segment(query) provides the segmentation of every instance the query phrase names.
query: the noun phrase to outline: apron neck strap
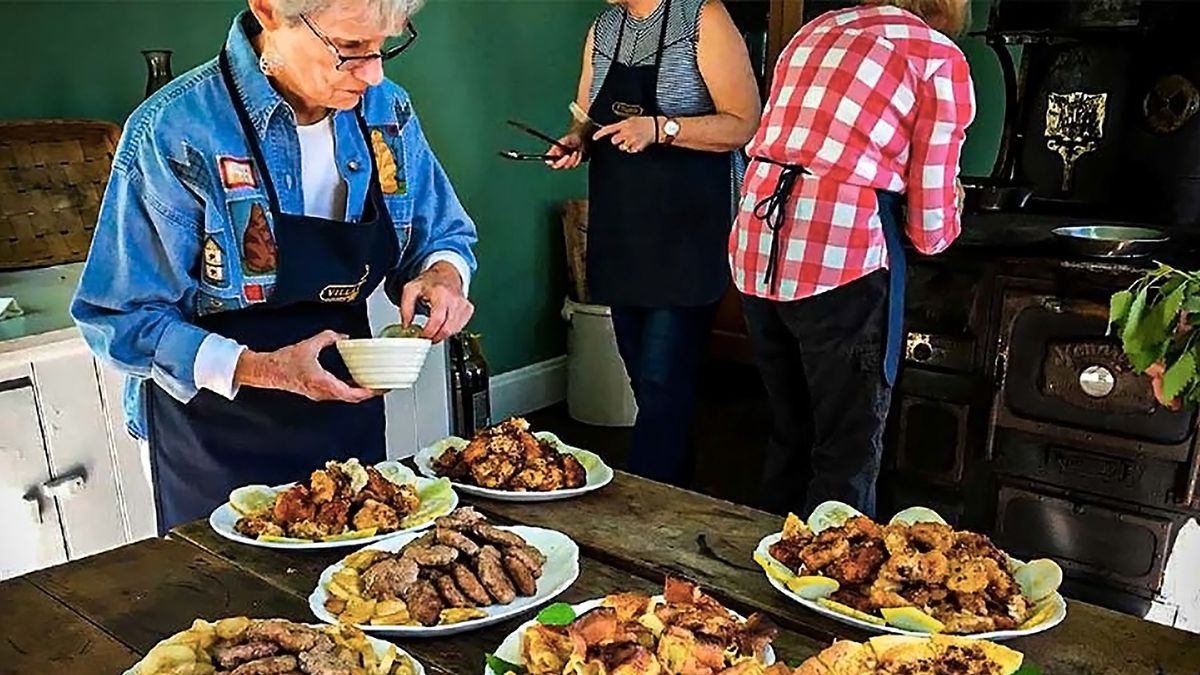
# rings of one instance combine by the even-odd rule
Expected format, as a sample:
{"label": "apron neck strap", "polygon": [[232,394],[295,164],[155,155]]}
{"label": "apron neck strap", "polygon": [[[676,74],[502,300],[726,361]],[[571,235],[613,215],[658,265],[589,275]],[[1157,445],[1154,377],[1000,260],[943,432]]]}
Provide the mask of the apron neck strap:
{"label": "apron neck strap", "polygon": [[[655,55],[655,61],[654,66],[656,71],[660,68],[664,49],[668,23],[670,15],[671,0],[662,0],[663,5],[660,23],[660,32]],[[615,62],[619,57],[627,23],[630,15],[628,8],[624,8],[618,34],[616,45],[614,50],[613,59]]]}
{"label": "apron neck strap", "polygon": [[271,211],[276,214],[281,212],[278,197],[266,163],[262,153],[257,133],[235,83],[226,48],[221,50],[219,58],[220,69],[227,89],[241,125],[260,177],[268,197]]}

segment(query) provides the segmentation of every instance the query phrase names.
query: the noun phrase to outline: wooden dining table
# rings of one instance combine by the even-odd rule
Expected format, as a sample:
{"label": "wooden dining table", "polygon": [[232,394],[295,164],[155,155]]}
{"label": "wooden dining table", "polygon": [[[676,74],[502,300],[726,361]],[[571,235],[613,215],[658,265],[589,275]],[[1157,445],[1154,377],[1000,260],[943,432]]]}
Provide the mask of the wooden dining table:
{"label": "wooden dining table", "polygon": [[[253,547],[221,538],[202,520],[175,529],[165,537],[149,539],[0,583],[0,675],[121,674],[160,640],[189,627],[195,618],[213,619],[230,616],[277,617],[314,623],[307,601],[322,571],[352,550],[291,551]],[[580,545],[582,558],[579,579],[558,599],[574,603],[620,591],[656,592],[668,574],[690,579],[731,608],[747,615],[757,610],[769,614],[781,630],[773,646],[781,659],[797,663],[824,648],[835,638],[866,639],[865,632],[818,615],[777,592],[751,557],[761,537],[781,529],[781,517],[618,472],[612,484],[574,500],[535,503],[501,502],[463,497],[495,522],[551,528],[566,533]],[[1200,636],[1070,599],[1066,619],[1052,630],[1007,642],[1048,675],[1200,675]],[[395,640],[434,674],[482,674],[485,659],[529,614],[500,624],[446,637]]]}

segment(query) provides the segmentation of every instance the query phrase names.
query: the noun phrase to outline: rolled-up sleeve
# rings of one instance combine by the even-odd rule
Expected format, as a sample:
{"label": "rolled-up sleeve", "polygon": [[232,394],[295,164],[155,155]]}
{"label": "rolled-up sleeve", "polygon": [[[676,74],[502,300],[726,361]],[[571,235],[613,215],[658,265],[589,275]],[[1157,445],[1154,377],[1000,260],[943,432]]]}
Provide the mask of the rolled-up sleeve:
{"label": "rolled-up sleeve", "polygon": [[956,51],[949,58],[939,61],[923,83],[917,102],[918,107],[912,135],[907,185],[908,201],[908,234],[915,248],[923,254],[935,254],[947,248],[959,235],[961,226],[955,183],[966,129],[973,119],[975,111],[974,93],[968,63],[963,55]]}
{"label": "rolled-up sleeve", "polygon": [[197,352],[210,333],[191,323],[185,313],[187,302],[194,296],[196,284],[190,273],[199,257],[202,212],[194,197],[166,171],[161,157],[144,161],[117,159],[107,187],[89,255],[71,306],[71,314],[93,354],[125,374],[154,381],[179,401],[189,401],[197,391],[194,368]]}
{"label": "rolled-up sleeve", "polygon": [[414,113],[405,126],[405,146],[408,150],[409,172],[407,178],[413,200],[413,213],[410,241],[403,260],[388,280],[388,291],[394,301],[398,301],[402,285],[438,261],[445,261],[454,266],[463,278],[464,295],[468,290],[471,278],[478,266],[473,247],[477,240],[476,226],[459,200],[448,176],[434,154]]}

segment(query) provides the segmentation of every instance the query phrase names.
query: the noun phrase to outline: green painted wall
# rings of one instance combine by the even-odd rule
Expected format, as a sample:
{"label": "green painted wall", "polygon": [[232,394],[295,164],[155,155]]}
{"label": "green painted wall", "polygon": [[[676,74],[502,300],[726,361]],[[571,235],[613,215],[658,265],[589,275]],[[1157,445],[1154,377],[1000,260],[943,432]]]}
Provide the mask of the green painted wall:
{"label": "green painted wall", "polygon": [[[431,0],[415,18],[422,36],[413,48],[387,67],[389,75],[409,89],[431,142],[480,230],[480,270],[471,291],[479,312],[471,327],[484,334],[484,346],[494,372],[503,372],[564,353],[564,325],[557,315],[567,286],[561,227],[554,208],[560,200],[585,195],[585,173],[554,173],[537,164],[513,163],[497,157],[496,151],[507,146],[541,150],[539,142],[505,126],[505,119],[516,118],[551,132],[564,128],[577,81],[583,38],[590,20],[602,6],[600,0]],[[212,57],[225,38],[232,16],[246,4],[238,0],[0,0],[4,63],[0,77],[0,119],[43,117],[91,117],[121,122],[141,100],[146,76],[140,49],[172,48],[174,69],[177,74]]]}
{"label": "green painted wall", "polygon": [[[557,175],[535,164],[508,163],[494,152],[508,146],[536,148],[538,143],[505,127],[505,119],[518,118],[550,132],[562,127],[578,74],[582,37],[602,0],[431,0],[416,18],[422,35],[414,48],[388,67],[388,74],[410,90],[429,137],[480,230],[480,270],[471,293],[479,311],[471,327],[485,334],[484,345],[494,372],[503,372],[564,353],[563,326],[557,314],[566,286],[561,230],[554,207],[561,200],[585,195],[584,172]],[[176,74],[211,57],[224,39],[233,14],[246,3],[236,0],[0,0],[0,26],[4,26],[4,66],[0,71],[0,119],[39,117],[96,117],[120,122],[141,99],[146,78],[140,49],[172,48]],[[964,174],[987,174],[995,155],[1004,106],[996,58],[981,40],[969,38],[962,43],[974,69],[979,113],[969,132],[963,163]],[[982,27],[991,0],[973,0],[975,28]]]}

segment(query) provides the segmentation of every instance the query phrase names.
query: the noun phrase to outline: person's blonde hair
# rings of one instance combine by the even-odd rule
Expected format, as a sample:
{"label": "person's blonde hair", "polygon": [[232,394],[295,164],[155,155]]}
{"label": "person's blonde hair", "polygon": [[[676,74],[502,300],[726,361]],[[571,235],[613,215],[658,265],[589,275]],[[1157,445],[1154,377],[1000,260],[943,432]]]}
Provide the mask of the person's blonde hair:
{"label": "person's blonde hair", "polygon": [[884,5],[894,6],[910,12],[921,18],[933,28],[954,37],[959,37],[966,29],[970,20],[970,0],[861,0],[862,4],[875,6]]}

